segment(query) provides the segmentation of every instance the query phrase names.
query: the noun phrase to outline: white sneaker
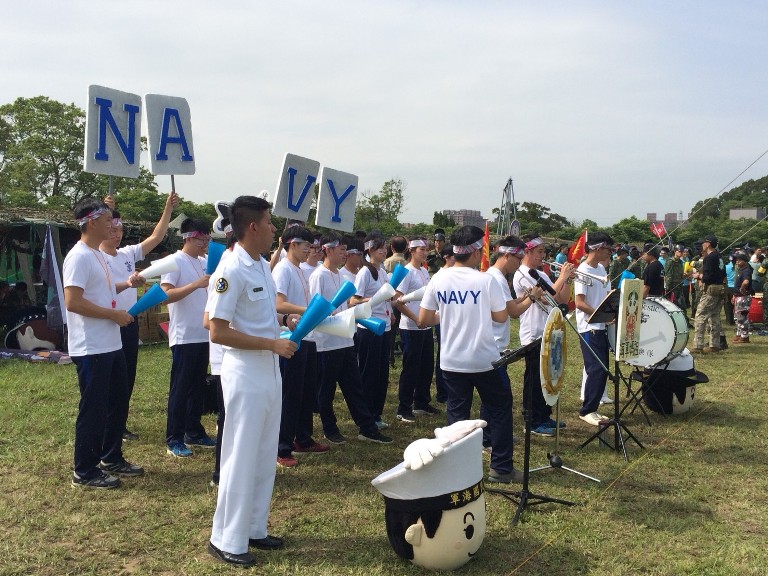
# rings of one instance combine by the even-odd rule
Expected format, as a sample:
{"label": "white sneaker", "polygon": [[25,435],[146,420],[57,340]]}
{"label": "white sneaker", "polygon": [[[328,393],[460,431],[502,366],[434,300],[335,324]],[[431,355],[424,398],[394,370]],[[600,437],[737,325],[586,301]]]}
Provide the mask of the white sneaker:
{"label": "white sneaker", "polygon": [[600,400],[600,405],[613,404],[614,402],[615,401],[611,398],[606,396]]}
{"label": "white sneaker", "polygon": [[607,419],[596,412],[594,412],[583,416],[579,414],[579,418],[589,424],[595,426],[599,426],[600,422]]}

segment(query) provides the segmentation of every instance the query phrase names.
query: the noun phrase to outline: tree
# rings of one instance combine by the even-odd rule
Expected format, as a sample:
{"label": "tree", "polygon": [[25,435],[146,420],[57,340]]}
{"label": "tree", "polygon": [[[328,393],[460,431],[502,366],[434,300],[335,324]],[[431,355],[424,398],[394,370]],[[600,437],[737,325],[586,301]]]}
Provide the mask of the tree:
{"label": "tree", "polygon": [[[64,104],[43,96],[31,98],[19,98],[13,103],[0,106],[0,202],[7,205],[20,206],[38,205],[42,202],[50,208],[70,208],[83,197],[107,195],[109,177],[83,172],[83,155],[85,136],[85,113],[74,104]],[[131,190],[157,193],[154,177],[143,168],[138,179],[114,178],[113,183],[116,190]]]}
{"label": "tree", "polygon": [[455,227],[456,223],[453,219],[446,215],[441,212],[434,211],[433,216],[433,224],[437,227],[443,228],[443,229]]}
{"label": "tree", "polygon": [[355,229],[361,229],[369,231],[374,229],[379,230],[386,234],[390,231],[399,227],[399,218],[405,206],[404,191],[406,186],[401,179],[394,179],[384,183],[380,192],[373,194],[369,192],[361,194],[356,208],[355,221]]}

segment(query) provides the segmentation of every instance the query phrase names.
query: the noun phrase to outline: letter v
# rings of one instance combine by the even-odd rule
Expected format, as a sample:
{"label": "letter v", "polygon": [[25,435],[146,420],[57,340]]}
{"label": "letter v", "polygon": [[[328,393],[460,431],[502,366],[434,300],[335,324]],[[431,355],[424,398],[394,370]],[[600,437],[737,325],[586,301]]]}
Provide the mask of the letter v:
{"label": "letter v", "polygon": [[295,168],[289,167],[288,170],[289,177],[288,188],[289,186],[288,195],[288,207],[292,210],[296,212],[300,211],[301,206],[310,188],[316,180],[316,177],[309,175],[307,176],[306,181],[297,202],[293,203],[294,193],[294,182],[297,171]]}

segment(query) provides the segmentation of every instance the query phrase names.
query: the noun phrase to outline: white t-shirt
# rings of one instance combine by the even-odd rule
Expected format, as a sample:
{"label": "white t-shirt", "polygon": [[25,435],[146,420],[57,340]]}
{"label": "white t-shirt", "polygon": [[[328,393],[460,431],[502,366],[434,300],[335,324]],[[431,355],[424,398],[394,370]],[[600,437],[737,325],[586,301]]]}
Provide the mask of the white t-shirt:
{"label": "white t-shirt", "polygon": [[[405,267],[409,272],[398,287],[398,291],[406,295],[427,285],[429,281],[429,275],[428,270],[422,267],[418,269],[414,267],[412,263],[408,263]],[[401,314],[399,328],[405,330],[420,330],[417,324],[405,315]],[[418,317],[420,305],[420,301],[412,301],[405,304],[409,310]],[[427,330],[430,328],[424,328],[423,330]]]}
{"label": "white t-shirt", "polygon": [[[67,254],[64,261],[62,283],[64,288],[75,287],[83,289],[83,298],[96,305],[106,308],[112,308],[112,302],[116,299],[113,273],[110,266],[110,260],[99,250],[91,249],[80,240]],[[70,356],[76,357],[113,352],[122,348],[119,325],[111,320],[88,317],[67,310],[68,336],[68,352]]]}
{"label": "white t-shirt", "polygon": [[501,289],[493,277],[471,268],[454,266],[434,275],[430,281],[421,304],[422,308],[439,311],[441,331],[441,349],[440,368],[446,371],[472,373],[492,370],[492,362],[499,358],[499,352],[495,340],[491,322],[491,312],[506,311],[506,303]]}
{"label": "white t-shirt", "polygon": [[[375,295],[382,286],[387,283],[389,279],[387,274],[383,267],[378,268],[378,279],[374,280],[367,266],[364,265],[360,268],[355,279],[356,296],[364,298],[369,298]],[[386,332],[390,330],[392,307],[388,299],[383,302],[373,307],[372,308],[371,317],[382,319],[386,322]]]}
{"label": "white t-shirt", "polygon": [[[311,294],[319,294],[324,298],[329,301],[333,298],[340,288],[344,281],[338,272],[335,273],[321,265],[315,269],[309,280],[309,286]],[[318,352],[329,351],[353,346],[353,339],[324,333],[315,330],[313,334],[316,344]],[[343,302],[334,312],[338,314],[348,308],[347,302]]]}
{"label": "white t-shirt", "polygon": [[[492,321],[494,336],[499,352],[501,352],[508,347],[510,339],[510,320],[508,314],[505,322],[499,323]],[[505,303],[513,300],[508,283],[503,273],[497,268],[492,266],[487,271],[499,285],[504,296]]]}
{"label": "white t-shirt", "polygon": [[[198,288],[184,298],[174,303],[168,304],[169,318],[169,346],[184,344],[208,342],[209,338],[208,330],[203,327],[203,319],[207,298],[207,290],[203,288]],[[180,250],[171,255],[178,265],[179,270],[161,275],[161,284],[170,284],[177,288],[185,286],[202,278],[205,274],[207,259],[203,257],[192,257]]]}
{"label": "white t-shirt", "polygon": [[[140,244],[120,247],[114,257],[104,252],[106,257],[110,262],[113,273],[113,282],[116,284],[120,282],[126,282],[130,276],[135,270],[135,263],[144,259],[143,251]],[[137,288],[129,288],[117,294],[117,308],[121,310],[129,310],[137,301]]]}
{"label": "white t-shirt", "polygon": [[[209,293],[206,306],[211,320],[215,318],[228,321],[232,328],[244,334],[274,339],[280,335],[276,311],[276,287],[270,272],[269,263],[262,258],[254,260],[239,244],[235,244],[232,256],[218,266],[212,282],[213,289]],[[224,346],[225,352],[232,347]]]}
{"label": "white t-shirt", "polygon": [[350,271],[350,270],[345,267],[343,267],[339,269],[340,276],[341,275],[343,280],[345,281],[349,281],[354,284],[356,279],[356,275]]}
{"label": "white t-shirt", "polygon": [[[312,294],[309,288],[309,283],[304,271],[292,264],[288,258],[280,261],[274,268],[272,273],[277,289],[277,293],[282,294],[289,303],[306,308],[311,298]],[[316,342],[316,334],[312,331],[302,340]]]}
{"label": "white t-shirt", "polygon": [[[520,316],[519,323],[519,335],[521,345],[525,346],[543,335],[544,327],[549,313],[543,311],[538,305],[532,305]],[[519,268],[515,273],[513,279],[513,287],[517,295],[524,295],[536,282],[529,274],[530,267],[521,264]],[[551,286],[552,284],[547,275],[539,271],[539,275],[542,280]],[[526,281],[520,280],[525,275]]]}
{"label": "white t-shirt", "polygon": [[[595,310],[611,290],[610,283],[604,285],[597,281],[592,280],[592,286],[588,286],[580,282],[576,282],[574,288],[576,295],[583,294],[588,305]],[[605,330],[605,323],[601,323],[587,324],[588,315],[576,308],[577,329],[579,333],[591,330]],[[589,266],[586,262],[582,262],[578,267],[578,271],[599,276],[606,276],[606,272],[604,266],[599,262],[596,268]]]}

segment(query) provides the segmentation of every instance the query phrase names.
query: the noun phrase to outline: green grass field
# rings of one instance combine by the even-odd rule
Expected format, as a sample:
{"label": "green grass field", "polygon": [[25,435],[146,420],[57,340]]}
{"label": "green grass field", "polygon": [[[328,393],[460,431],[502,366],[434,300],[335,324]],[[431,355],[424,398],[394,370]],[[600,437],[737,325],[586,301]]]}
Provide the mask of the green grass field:
{"label": "green grass field", "polygon": [[[568,423],[558,451],[566,465],[603,480],[598,484],[561,470],[546,470],[532,475],[531,492],[579,502],[574,508],[551,504],[527,508],[517,526],[510,524],[517,506],[498,495],[487,495],[488,533],[478,556],[458,573],[469,575],[587,575],[682,574],[701,575],[766,574],[768,513],[768,445],[764,412],[766,339],[754,335],[750,344],[698,359],[697,366],[711,381],[698,386],[692,411],[670,418],[651,412],[650,428],[638,411],[623,420],[646,447],[645,451],[629,441],[630,461],[597,443],[577,448],[594,430],[577,418],[582,359],[575,335],[570,331],[567,385],[561,396],[561,417]],[[165,414],[170,359],[167,347],[142,347],[129,427],[142,437],[126,447],[126,458],[147,468],[146,477],[125,480],[122,489],[104,492],[76,490],[69,486],[78,393],[74,366],[32,364],[16,360],[0,361],[0,473],[3,485],[0,508],[0,574],[71,575],[197,575],[241,573],[239,569],[219,564],[206,553],[216,493],[208,487],[214,452],[199,450],[187,461],[167,457],[164,444]],[[370,479],[399,462],[409,441],[431,435],[434,427],[444,425],[444,416],[420,419],[415,425],[395,424],[397,364],[390,377],[391,386],[385,419],[392,424],[393,445],[381,446],[352,441],[324,456],[305,455],[296,469],[278,471],[271,514],[271,532],[286,538],[285,550],[270,553],[257,551],[257,574],[363,575],[367,576],[428,573],[397,558],[386,539],[381,496],[370,486]],[[545,465],[555,439],[532,439],[531,466]],[[337,409],[343,434],[355,438],[356,431],[339,396]],[[521,398],[523,362],[509,365],[515,399]],[[515,407],[515,434],[523,434],[519,406]],[[522,445],[515,451],[515,465],[522,466]],[[214,417],[206,416],[206,426],[213,433]]]}

